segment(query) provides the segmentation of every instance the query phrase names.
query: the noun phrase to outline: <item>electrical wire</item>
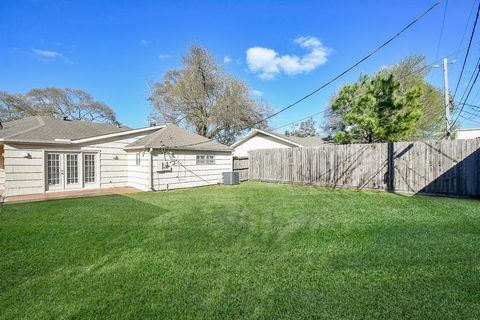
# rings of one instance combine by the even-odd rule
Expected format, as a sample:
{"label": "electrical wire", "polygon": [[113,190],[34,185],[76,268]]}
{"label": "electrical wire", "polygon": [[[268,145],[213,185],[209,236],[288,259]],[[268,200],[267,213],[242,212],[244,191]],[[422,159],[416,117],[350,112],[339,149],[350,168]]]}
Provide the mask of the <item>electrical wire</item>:
{"label": "electrical wire", "polygon": [[252,125],[244,128],[243,130],[253,127],[272,118],[296,105],[312,96],[334,82],[371,57],[386,46],[392,42],[419,21],[441,3],[442,0],[435,3],[425,11],[390,38],[358,61],[316,89],[312,91],[306,95],[292,103],[268,116],[263,119],[256,122]]}
{"label": "electrical wire", "polygon": [[458,79],[454,93],[454,98],[455,98],[463,75],[466,63],[467,62],[471,46],[476,29],[480,11],[480,1],[478,6],[475,20],[470,37],[470,38],[467,51],[463,62],[459,78]]}
{"label": "electrical wire", "polygon": [[[264,118],[250,125],[240,128],[240,132],[241,131],[252,128],[261,123],[266,121],[291,108],[312,96],[331,84],[355,68],[362,63],[370,58],[382,49],[392,42],[409,29],[429,13],[444,0],[439,0],[418,16],[399,31],[365,56],[349,67],[316,89],[305,95],[301,98],[297,100],[283,108]],[[176,146],[175,148],[182,148],[205,143],[210,141],[210,139],[195,143]]]}
{"label": "electrical wire", "polygon": [[[468,27],[470,23],[471,18],[474,11],[475,6],[476,2],[476,0],[474,0],[472,3],[472,4],[468,18],[466,23],[465,26],[460,43],[459,42],[458,50],[463,44],[463,42],[465,38],[466,32],[467,34]],[[458,57],[458,53],[455,57],[456,60]]]}
{"label": "electrical wire", "polygon": [[464,102],[465,103],[467,102],[470,95],[474,86],[475,86],[477,80],[480,72],[480,68],[477,68],[476,74],[472,84],[464,101],[457,116],[455,120],[452,124],[451,127],[454,127],[457,122],[458,121],[465,106]]}
{"label": "electrical wire", "polygon": [[447,11],[448,5],[448,0],[445,1],[445,6],[443,16],[441,27],[440,34],[438,42],[435,56],[435,60],[437,60],[441,44],[443,36],[445,23]]}

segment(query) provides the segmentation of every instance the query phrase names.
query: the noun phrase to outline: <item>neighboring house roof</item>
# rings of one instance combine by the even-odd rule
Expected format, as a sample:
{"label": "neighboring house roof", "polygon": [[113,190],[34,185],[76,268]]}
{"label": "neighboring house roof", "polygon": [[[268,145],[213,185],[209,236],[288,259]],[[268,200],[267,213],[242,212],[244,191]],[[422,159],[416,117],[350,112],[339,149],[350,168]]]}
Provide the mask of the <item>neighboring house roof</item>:
{"label": "neighboring house roof", "polygon": [[65,144],[76,143],[119,135],[123,135],[143,131],[158,130],[158,128],[147,128],[134,130],[128,127],[119,127],[109,124],[75,120],[66,120],[45,116],[31,116],[23,119],[2,123],[3,128],[0,131],[0,141],[9,142],[51,143],[58,143]]}
{"label": "neighboring house roof", "polygon": [[467,128],[465,129],[459,129],[457,133],[457,139],[475,139],[480,138],[480,128]]}
{"label": "neighboring house roof", "polygon": [[127,145],[125,149],[147,149],[151,148],[156,149],[164,148],[166,149],[189,150],[216,151],[224,151],[228,152],[232,150],[227,146],[223,145],[199,135],[188,131],[170,123],[163,128],[128,145]]}
{"label": "neighboring house roof", "polygon": [[459,132],[466,132],[473,131],[478,132],[476,131],[480,132],[480,128],[465,128],[463,129],[458,129]]}
{"label": "neighboring house roof", "polygon": [[285,135],[257,129],[253,129],[252,131],[242,138],[233,144],[231,147],[234,148],[242,143],[258,134],[263,134],[274,138],[293,145],[297,147],[314,147],[319,145],[325,143],[326,138],[321,137],[317,136],[307,137],[303,137],[289,136]]}

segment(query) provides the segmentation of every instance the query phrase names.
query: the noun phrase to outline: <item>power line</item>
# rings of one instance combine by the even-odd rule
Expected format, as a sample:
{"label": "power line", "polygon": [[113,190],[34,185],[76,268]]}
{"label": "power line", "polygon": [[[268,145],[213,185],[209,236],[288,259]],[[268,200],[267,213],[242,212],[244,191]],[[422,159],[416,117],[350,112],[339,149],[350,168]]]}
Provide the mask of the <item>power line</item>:
{"label": "power line", "polygon": [[208,185],[212,185],[207,180],[202,177],[198,175],[193,171],[188,168],[179,160],[174,157],[164,150],[163,152],[169,155],[170,158],[172,159],[186,170],[188,171],[198,178],[204,181]]}
{"label": "power line", "polygon": [[420,20],[437,6],[442,0],[438,1],[430,7],[419,16],[390,38],[378,47],[348,68],[339,74],[316,89],[299,99],[276,112],[269,116],[259,121],[248,127],[244,128],[245,129],[252,127],[269,119],[291,108],[301,102],[312,96],[321,90],[328,86],[353,69],[368,59],[386,46],[397,38],[416,23]]}
{"label": "power line", "polygon": [[[410,76],[417,73],[420,73],[438,63],[442,61],[444,59],[443,58],[435,61],[416,70],[412,70],[411,72],[404,75],[399,79],[401,80],[405,79]],[[275,128],[274,131],[281,128],[300,122],[310,118],[326,112],[326,110],[322,110],[322,111],[314,113],[301,119],[291,122],[281,126]],[[467,47],[465,47],[461,49],[451,53],[446,56],[446,57],[450,57],[460,52],[465,50]]]}
{"label": "power line", "polygon": [[475,32],[477,24],[480,11],[480,1],[477,10],[476,17],[472,30],[470,37],[468,48],[463,62],[461,70],[454,93],[454,99],[456,96],[456,94],[462,78],[466,63],[467,62],[471,46]]}
{"label": "power line", "polygon": [[460,103],[465,102],[467,101],[464,101],[464,98],[467,93],[474,78],[476,73],[476,71],[480,65],[480,58],[479,58],[471,75],[468,82],[466,87],[463,93],[461,98],[459,99]]}
{"label": "power line", "polygon": [[479,61],[476,65],[476,67],[473,71],[470,77],[465,90],[464,91],[464,92],[459,100],[460,102],[463,101],[466,94],[475,76],[476,70],[480,64],[480,59]]}
{"label": "power line", "polygon": [[[458,50],[462,46],[465,36],[469,26],[472,15],[473,14],[476,2],[476,0],[474,0],[472,4],[468,18],[466,23],[465,26],[460,43],[459,42]],[[458,57],[458,53],[455,57],[456,60]]]}
{"label": "power line", "polygon": [[[422,13],[419,16],[409,23],[398,32],[368,54],[346,69],[339,74],[328,81],[316,89],[307,94],[301,98],[297,100],[283,108],[264,118],[250,125],[240,128],[240,132],[241,131],[252,128],[259,124],[268,120],[289,109],[312,96],[337,80],[365,61],[372,57],[372,56],[392,42],[419,21],[441,3],[444,0],[439,0]],[[191,144],[177,146],[174,148],[179,148],[191,146],[200,144],[208,142],[209,140]]]}
{"label": "power line", "polygon": [[475,113],[470,112],[466,110],[463,110],[463,112],[469,115],[470,115],[472,116],[468,118],[463,116],[461,117],[463,118],[467,118],[465,119],[473,120],[473,117],[478,117],[479,115]]}
{"label": "power line", "polygon": [[478,105],[471,104],[467,103],[464,103],[465,106],[467,106],[480,109],[480,106]]}
{"label": "power line", "polygon": [[324,113],[325,113],[326,110],[321,110],[323,111],[317,112],[315,113],[303,118],[286,124],[275,128],[272,130],[274,131],[294,124],[308,119],[321,114]]}
{"label": "power line", "polygon": [[[477,67],[477,69],[475,77],[471,86],[465,99],[463,103],[465,103],[467,102],[471,92],[476,83],[477,80],[480,72],[480,68]],[[452,125],[452,127],[455,125],[461,115],[462,112],[465,106],[465,104],[462,104],[461,108],[458,114],[458,115]]]}
{"label": "power line", "polygon": [[476,124],[480,124],[480,121],[475,120],[462,116],[460,117],[467,121],[469,121]]}
{"label": "power line", "polygon": [[437,60],[443,36],[445,23],[447,10],[448,6],[448,0],[445,1],[445,6],[443,16],[441,27],[440,34],[437,46],[437,48],[435,56],[435,60]]}

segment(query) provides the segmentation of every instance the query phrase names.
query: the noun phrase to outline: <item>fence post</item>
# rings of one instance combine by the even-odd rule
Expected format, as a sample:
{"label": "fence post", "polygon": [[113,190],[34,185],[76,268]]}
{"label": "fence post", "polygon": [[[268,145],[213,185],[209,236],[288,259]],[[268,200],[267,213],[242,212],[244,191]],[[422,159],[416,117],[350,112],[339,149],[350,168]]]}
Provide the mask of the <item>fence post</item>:
{"label": "fence post", "polygon": [[395,144],[392,142],[388,142],[387,150],[388,154],[387,161],[388,161],[387,166],[387,190],[391,192],[395,192]]}

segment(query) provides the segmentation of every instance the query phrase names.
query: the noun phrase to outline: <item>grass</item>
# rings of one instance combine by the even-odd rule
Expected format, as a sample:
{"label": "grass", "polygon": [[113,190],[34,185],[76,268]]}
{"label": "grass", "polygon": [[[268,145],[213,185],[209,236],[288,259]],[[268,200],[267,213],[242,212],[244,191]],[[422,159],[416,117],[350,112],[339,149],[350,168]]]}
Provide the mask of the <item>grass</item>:
{"label": "grass", "polygon": [[125,196],[108,196],[0,206],[0,319],[90,318],[208,318],[227,319],[251,318],[270,319],[327,318],[360,319],[367,318],[410,319],[429,318],[474,319],[480,316],[480,201],[327,189],[305,186],[246,183],[236,187],[217,186],[161,193],[144,193]]}

